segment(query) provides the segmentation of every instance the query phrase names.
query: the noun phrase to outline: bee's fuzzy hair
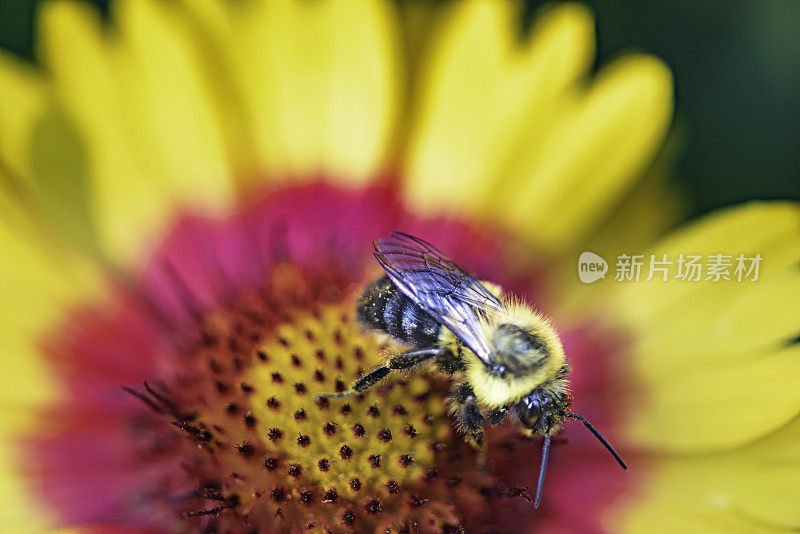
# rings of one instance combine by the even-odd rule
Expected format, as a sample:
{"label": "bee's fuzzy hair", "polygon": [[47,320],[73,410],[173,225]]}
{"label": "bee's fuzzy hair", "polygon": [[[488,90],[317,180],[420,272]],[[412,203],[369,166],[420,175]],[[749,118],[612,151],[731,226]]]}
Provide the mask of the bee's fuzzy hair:
{"label": "bee's fuzzy hair", "polygon": [[476,394],[482,403],[490,407],[500,407],[518,400],[540,385],[554,381],[559,371],[566,363],[564,351],[558,335],[549,320],[526,303],[512,295],[505,295],[499,287],[493,284],[484,283],[485,287],[503,301],[502,311],[485,317],[481,322],[481,327],[485,336],[490,339],[496,334],[498,325],[513,324],[530,333],[535,333],[537,337],[544,345],[544,352],[547,356],[539,367],[530,373],[523,376],[507,375],[503,377],[494,376],[488,372],[485,365],[474,355],[468,351],[467,364],[467,375],[474,388]]}
{"label": "bee's fuzzy hair", "polygon": [[559,368],[565,358],[562,344],[552,321],[545,315],[536,311],[531,305],[511,294],[502,295],[503,308],[501,312],[485,318],[481,322],[481,329],[487,337],[491,336],[499,324],[511,324],[516,325],[529,332],[536,333],[545,344],[548,352],[553,356],[554,364],[558,363]]}

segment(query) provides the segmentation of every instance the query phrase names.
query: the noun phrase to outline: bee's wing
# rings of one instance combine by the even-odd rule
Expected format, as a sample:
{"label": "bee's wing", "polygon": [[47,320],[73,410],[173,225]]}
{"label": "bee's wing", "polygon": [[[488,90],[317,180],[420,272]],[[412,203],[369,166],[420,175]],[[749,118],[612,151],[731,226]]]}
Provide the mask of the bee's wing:
{"label": "bee's wing", "polygon": [[432,245],[419,238],[399,232],[392,232],[390,236],[379,239],[374,243],[375,256],[396,286],[419,306],[436,318],[450,330],[485,363],[489,364],[495,361],[480,327],[481,316],[498,312],[502,309],[502,303],[478,281]]}

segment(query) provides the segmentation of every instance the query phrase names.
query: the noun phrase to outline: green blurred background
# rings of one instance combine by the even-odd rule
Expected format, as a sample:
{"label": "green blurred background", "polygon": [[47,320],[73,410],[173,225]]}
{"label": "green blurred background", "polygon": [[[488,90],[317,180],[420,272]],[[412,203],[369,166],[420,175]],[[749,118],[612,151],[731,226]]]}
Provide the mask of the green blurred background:
{"label": "green blurred background", "polygon": [[[678,113],[673,143],[677,143],[679,156],[674,177],[688,192],[693,203],[692,214],[704,212],[715,207],[753,198],[788,198],[800,200],[800,0],[588,0],[596,14],[599,44],[599,64],[623,50],[634,48],[653,52],[665,60],[675,72]],[[38,0],[0,0],[0,45],[31,57],[33,13]],[[530,0],[527,5],[524,18],[529,18],[542,2]],[[103,9],[107,9],[108,0],[91,0]]]}

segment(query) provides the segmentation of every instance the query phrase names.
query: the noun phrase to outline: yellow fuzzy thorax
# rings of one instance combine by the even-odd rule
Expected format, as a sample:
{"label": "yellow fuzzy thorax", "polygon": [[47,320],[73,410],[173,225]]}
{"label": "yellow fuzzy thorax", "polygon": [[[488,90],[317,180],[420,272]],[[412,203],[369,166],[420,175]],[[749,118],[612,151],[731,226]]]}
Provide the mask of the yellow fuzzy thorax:
{"label": "yellow fuzzy thorax", "polygon": [[[466,376],[480,402],[490,408],[498,408],[516,402],[536,388],[554,379],[566,360],[562,344],[549,320],[512,296],[503,295],[499,287],[493,284],[483,284],[504,303],[501,311],[486,318],[480,326],[491,347],[499,325],[506,324],[513,324],[540,338],[544,344],[544,349],[532,355],[533,358],[541,358],[541,365],[528,375],[516,376],[509,374],[502,378],[489,373],[486,367],[472,351],[463,346],[449,330],[443,328],[439,343],[453,348],[457,345],[462,345],[462,353],[466,366]],[[563,379],[559,379],[559,383],[563,387]]]}

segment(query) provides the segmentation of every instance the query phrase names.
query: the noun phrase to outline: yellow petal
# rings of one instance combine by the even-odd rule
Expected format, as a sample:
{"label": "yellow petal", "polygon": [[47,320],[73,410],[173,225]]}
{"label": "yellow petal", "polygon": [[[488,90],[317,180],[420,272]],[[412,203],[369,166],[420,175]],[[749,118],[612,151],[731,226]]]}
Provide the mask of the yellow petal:
{"label": "yellow petal", "polygon": [[218,203],[218,197],[226,198],[232,193],[229,163],[218,121],[218,113],[201,65],[203,60],[200,51],[193,47],[189,32],[180,18],[181,12],[174,6],[153,0],[120,0],[115,11],[125,43],[125,51],[131,53],[123,67],[127,83],[121,86],[134,104],[139,106],[147,123],[150,146],[157,155],[164,158],[165,170],[183,194],[192,193],[213,205]]}
{"label": "yellow petal", "polygon": [[800,424],[795,421],[764,439],[731,453],[687,458],[672,457],[655,460],[649,465],[641,467],[651,471],[642,482],[638,497],[619,505],[607,513],[606,523],[627,532],[788,532],[800,529],[800,513],[796,504],[800,498],[800,455],[797,444],[800,437]]}
{"label": "yellow petal", "polygon": [[678,375],[655,378],[631,378],[629,385],[642,391],[640,399],[627,418],[624,426],[627,439],[636,446],[650,450],[682,452],[699,452],[724,450],[747,443],[779,428],[796,416],[800,408],[800,344],[771,354],[753,353],[747,362],[719,363],[715,366],[691,366]]}
{"label": "yellow petal", "polygon": [[85,154],[78,135],[73,126],[64,114],[53,102],[45,79],[29,65],[0,51],[0,114],[0,166],[6,172],[5,193],[15,194],[34,202],[36,210],[66,237],[85,248],[92,248],[94,244],[92,225],[88,214]]}
{"label": "yellow petal", "polygon": [[597,226],[590,229],[591,235],[579,245],[579,250],[595,250],[610,257],[614,257],[623,252],[640,252],[650,247],[655,240],[663,237],[666,231],[673,229],[679,222],[686,219],[687,194],[674,179],[675,171],[673,163],[677,152],[682,151],[681,143],[676,134],[668,141],[663,151],[645,177],[636,183],[628,195],[620,200]]}
{"label": "yellow petal", "polygon": [[795,266],[800,253],[800,206],[788,203],[755,203],[706,217],[654,245],[651,250],[659,260],[663,253],[674,260],[682,253],[706,256],[719,253],[763,257],[757,281],[737,281],[732,271],[731,281],[685,281],[672,278],[663,283],[659,275],[649,282],[628,282],[604,282],[609,294],[597,296],[630,336],[630,352],[626,384],[643,395],[627,425],[628,437],[643,448],[685,452],[729,449],[753,440],[787,423],[800,409],[800,345],[787,346],[798,334],[800,275]]}
{"label": "yellow petal", "polygon": [[3,261],[0,265],[0,292],[3,296],[3,305],[0,309],[0,379],[0,495],[3,505],[0,509],[0,520],[6,532],[38,532],[48,526],[47,507],[31,501],[20,471],[20,450],[15,440],[36,427],[36,410],[55,402],[61,393],[48,370],[48,364],[41,352],[43,337],[65,318],[69,306],[97,295],[99,277],[92,268],[64,250],[39,231],[39,227],[28,220],[19,205],[7,203],[8,197],[0,197],[0,248],[3,252]]}
{"label": "yellow petal", "polygon": [[89,184],[93,203],[89,207],[99,236],[99,247],[105,255],[118,259],[129,260],[139,248],[143,236],[163,222],[169,198],[163,191],[155,192],[157,173],[136,157],[129,123],[126,118],[120,91],[112,69],[108,37],[103,35],[98,14],[84,2],[59,1],[44,3],[40,13],[39,30],[41,34],[39,54],[53,77],[55,87],[77,132],[78,140],[70,144],[44,141],[37,150],[37,159],[41,161],[59,161],[70,156],[82,158],[87,166],[76,174]]}
{"label": "yellow petal", "polygon": [[[790,532],[796,530],[760,521],[742,514],[740,510],[732,509],[724,494],[716,493],[714,488],[705,483],[706,470],[690,461],[674,465],[668,464],[659,468],[642,483],[643,489],[635,499],[626,500],[605,513],[602,521],[610,532],[669,534],[679,533],[716,534],[774,534],[780,532]],[[776,481],[769,479],[768,485]]]}
{"label": "yellow petal", "polygon": [[[598,293],[600,287],[614,283],[613,260],[622,254],[639,254],[651,246],[653,242],[678,223],[685,215],[685,195],[670,178],[668,164],[654,171],[650,171],[645,179],[637,184],[631,192],[598,227],[590,237],[576,246],[572,253],[552,258],[553,263],[549,270],[555,295],[549,312],[561,325],[586,319],[587,306]],[[604,279],[591,284],[581,282],[576,271],[579,255],[586,250],[612,261],[611,270]],[[523,257],[532,253],[529,247],[521,243],[519,253]]]}
{"label": "yellow petal", "polygon": [[41,231],[39,226],[30,221],[20,207],[0,197],[0,245],[4,260],[0,265],[0,292],[3,296],[3,305],[0,309],[0,358],[4,371],[0,376],[0,433],[21,429],[30,421],[30,408],[46,405],[58,395],[46,369],[47,364],[41,355],[42,336],[63,319],[69,306],[97,296],[99,276],[95,270]]}
{"label": "yellow petal", "polygon": [[[48,207],[71,210],[72,221],[69,216],[60,218],[65,224],[72,224],[79,219],[89,219],[100,232],[100,241],[91,248],[114,251],[116,244],[106,241],[108,234],[117,234],[113,218],[109,221],[103,218],[109,180],[118,182],[111,194],[127,198],[126,186],[135,182],[139,169],[130,152],[130,145],[124,137],[118,92],[108,69],[108,60],[103,50],[99,15],[85,2],[55,1],[42,4],[39,15],[39,29],[38,54],[50,73],[60,102],[48,101],[46,116],[37,125],[40,135],[32,141],[31,152],[41,188],[41,202]],[[77,202],[77,198],[61,198],[65,188],[55,185],[62,177],[75,192],[85,189],[92,202]],[[115,217],[125,219],[126,213],[116,202]]]}
{"label": "yellow petal", "polygon": [[743,360],[754,350],[773,351],[798,334],[796,322],[798,303],[792,297],[800,282],[794,266],[800,254],[800,204],[775,202],[750,204],[720,211],[688,225],[653,245],[644,255],[655,254],[659,260],[664,253],[674,262],[681,254],[706,256],[719,253],[735,256],[742,252],[748,258],[760,253],[759,280],[738,282],[733,275],[729,281],[711,281],[689,282],[675,279],[676,265],[672,266],[672,277],[665,283],[657,275],[652,281],[627,284],[616,282],[607,285],[615,292],[610,301],[615,307],[616,317],[634,332],[636,360],[643,372],[649,366],[648,376],[655,376],[692,366],[718,363],[718,358]]}
{"label": "yellow petal", "polygon": [[304,33],[318,33],[320,41],[325,38],[318,17],[312,17],[317,11],[311,5],[292,2],[252,2],[243,5],[235,20],[237,31],[236,47],[240,52],[235,73],[240,77],[245,97],[244,103],[252,118],[259,159],[266,170],[273,174],[304,173],[313,172],[319,163],[321,150],[321,124],[320,117],[324,116],[323,96],[314,82],[325,77],[325,64],[321,50],[313,50],[320,43]]}
{"label": "yellow petal", "polygon": [[191,28],[194,45],[202,54],[201,66],[208,81],[211,93],[215,98],[215,104],[219,111],[219,121],[234,172],[234,178],[239,186],[258,185],[262,182],[264,169],[259,167],[252,118],[244,102],[244,94],[239,73],[241,51],[236,47],[239,28],[234,25],[235,4],[216,0],[180,0],[181,14]]}
{"label": "yellow petal", "polygon": [[420,99],[405,166],[406,187],[413,204],[423,209],[441,210],[441,197],[460,210],[482,212],[494,201],[494,191],[512,157],[521,149],[521,142],[544,135],[548,114],[557,98],[586,71],[594,49],[593,21],[587,10],[578,4],[561,4],[545,12],[532,30],[529,38],[521,44],[518,34],[518,15],[509,1],[475,1],[457,3],[423,68],[423,76],[418,92]]}
{"label": "yellow petal", "polygon": [[0,157],[15,175],[26,181],[30,176],[30,159],[28,149],[35,122],[43,113],[46,102],[46,86],[32,66],[0,49],[0,122]]}
{"label": "yellow petal", "polygon": [[447,3],[440,2],[414,1],[397,3],[403,36],[403,46],[410,79],[416,79],[416,75],[421,58],[427,49],[434,33],[433,29],[441,25],[442,17],[449,11]]}
{"label": "yellow petal", "polygon": [[398,24],[390,3],[379,0],[345,0],[331,3],[332,49],[326,106],[326,129],[323,141],[323,168],[330,168],[334,175],[357,178],[367,177],[379,169],[384,162],[387,146],[395,126],[402,85],[400,72]]}
{"label": "yellow petal", "polygon": [[[45,3],[41,11],[41,55],[53,77],[56,90],[80,134],[86,159],[92,216],[98,230],[101,250],[114,260],[129,261],[140,252],[144,242],[160,231],[179,205],[224,208],[232,197],[232,186],[220,132],[216,129],[215,114],[197,65],[198,59],[168,7],[156,5],[149,1],[117,4],[125,38],[103,31],[98,14],[84,3],[59,0]],[[59,150],[51,143],[39,152],[45,158],[48,149]]]}
{"label": "yellow petal", "polygon": [[562,100],[547,134],[527,144],[507,176],[505,185],[494,204],[496,216],[510,226],[547,249],[565,250],[594,229],[596,224],[629,189],[650,162],[663,139],[672,116],[672,80],[668,68],[656,58],[644,55],[631,55],[619,59],[602,69],[589,88]]}
{"label": "yellow petal", "polygon": [[797,531],[800,527],[800,510],[796,505],[800,498],[800,420],[795,419],[791,423],[764,439],[733,453],[723,456],[715,465],[715,477],[725,493],[732,509],[767,524],[778,525]]}
{"label": "yellow petal", "polygon": [[90,163],[87,157],[86,145],[74,123],[56,103],[50,101],[43,114],[35,121],[29,148],[31,183],[30,199],[35,201],[36,209],[62,237],[74,245],[88,252],[96,252],[99,247],[93,216],[93,206],[89,181]]}
{"label": "yellow petal", "polygon": [[273,174],[294,176],[322,171],[346,180],[361,180],[384,164],[401,97],[398,52],[398,30],[392,5],[378,0],[360,1],[355,0],[306,2],[292,0],[285,2],[258,2],[244,6],[235,19],[238,59],[236,71],[245,95],[245,106],[253,120],[257,146],[263,166]]}

